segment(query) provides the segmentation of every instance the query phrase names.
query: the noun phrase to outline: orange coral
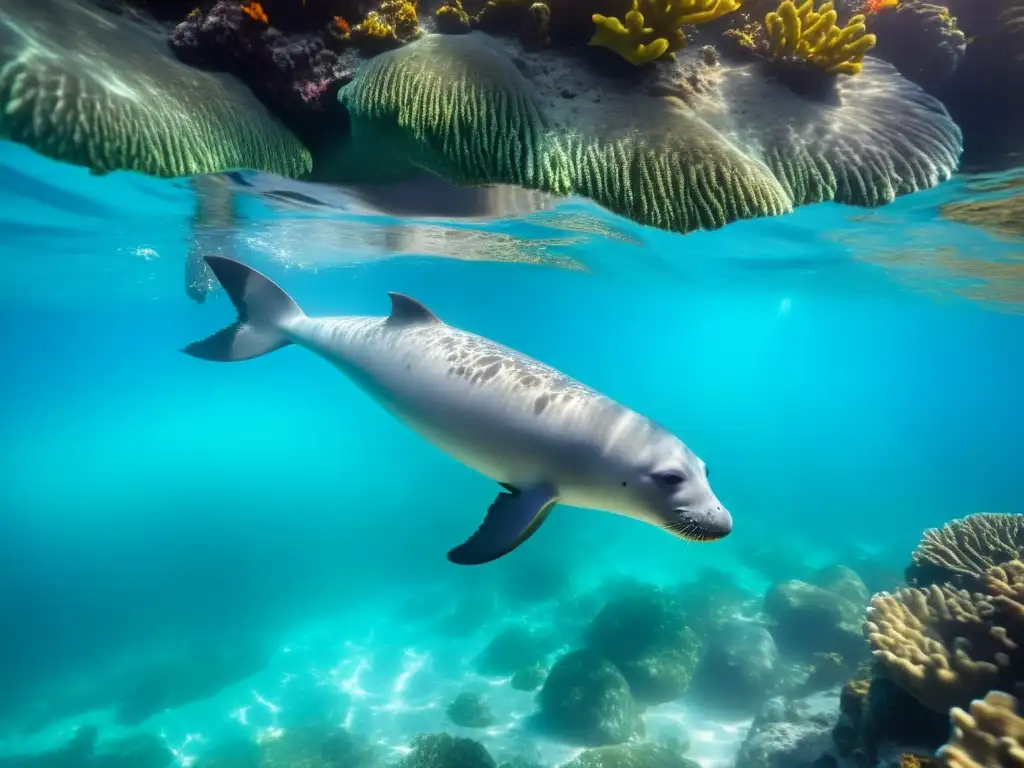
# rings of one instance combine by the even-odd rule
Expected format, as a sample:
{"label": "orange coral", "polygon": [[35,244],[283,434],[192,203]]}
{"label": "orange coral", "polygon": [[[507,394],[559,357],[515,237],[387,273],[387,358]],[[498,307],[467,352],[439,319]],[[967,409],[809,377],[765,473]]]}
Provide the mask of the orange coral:
{"label": "orange coral", "polygon": [[269,20],[260,2],[253,0],[254,1],[245,3],[241,6],[241,10],[253,19],[268,25]]}
{"label": "orange coral", "polygon": [[869,15],[871,14],[875,14],[884,10],[897,7],[898,3],[898,0],[865,0],[862,8],[862,12]]}
{"label": "orange coral", "polygon": [[347,21],[341,16],[335,16],[333,20],[333,26],[343,35],[348,35],[350,32],[350,27]]}

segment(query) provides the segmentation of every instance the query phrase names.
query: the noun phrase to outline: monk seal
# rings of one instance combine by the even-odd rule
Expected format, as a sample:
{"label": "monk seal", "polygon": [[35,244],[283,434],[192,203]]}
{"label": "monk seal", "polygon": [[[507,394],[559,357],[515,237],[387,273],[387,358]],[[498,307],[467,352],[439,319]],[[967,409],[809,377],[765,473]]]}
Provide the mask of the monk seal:
{"label": "monk seal", "polygon": [[707,542],[730,534],[732,519],[709,486],[707,465],[667,429],[544,364],[487,339],[449,326],[414,298],[390,292],[391,312],[387,317],[308,317],[278,285],[246,265],[222,256],[207,256],[205,260],[237,309],[237,321],[182,351],[199,359],[222,362],[249,360],[292,344],[311,350],[339,369],[396,418],[459,461],[496,481],[503,487],[475,533],[448,553],[448,560],[459,565],[479,565],[503,557],[525,541],[539,528],[556,503],[617,513],[657,526],[683,539]]}

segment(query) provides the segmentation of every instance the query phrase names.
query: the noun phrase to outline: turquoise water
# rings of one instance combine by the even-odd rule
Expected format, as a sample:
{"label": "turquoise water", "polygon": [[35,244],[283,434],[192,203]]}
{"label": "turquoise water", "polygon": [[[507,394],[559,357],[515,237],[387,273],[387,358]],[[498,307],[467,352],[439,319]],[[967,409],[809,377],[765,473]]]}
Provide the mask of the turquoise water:
{"label": "turquoise water", "polygon": [[[730,573],[752,591],[833,561],[855,565],[872,589],[897,579],[923,529],[978,510],[1024,513],[1024,478],[1019,469],[1024,420],[1019,401],[1024,326],[1012,270],[989,280],[962,265],[991,263],[1024,249],[974,228],[939,220],[937,205],[969,194],[963,178],[871,213],[829,204],[685,237],[638,227],[578,200],[508,222],[399,221],[382,215],[311,212],[246,196],[238,230],[203,234],[275,279],[311,314],[384,314],[389,290],[416,296],[444,320],[541,359],[666,425],[708,462],[715,489],[735,518],[732,536],[709,545],[682,543],[651,527],[597,512],[559,507],[532,540],[497,564],[464,570],[446,562],[445,553],[476,529],[497,488],[423,442],[318,358],[294,347],[248,363],[221,367],[191,359],[178,350],[229,321],[233,312],[222,292],[197,305],[183,291],[195,195],[187,184],[119,174],[101,178],[0,143],[0,367],[3,397],[0,407],[0,582],[5,626],[0,634],[2,750],[16,754],[58,746],[82,723],[99,723],[105,736],[140,730],[162,735],[185,764],[224,733],[268,733],[311,702],[397,756],[420,730],[470,733],[500,758],[523,754],[549,765],[573,755],[572,749],[514,727],[532,710],[533,696],[471,671],[470,660],[508,619],[546,627],[564,615],[550,597],[564,580],[578,593],[618,573],[666,585],[696,580],[706,566]],[[269,665],[215,695],[128,726],[115,723],[94,690],[111,676],[198,643],[272,649]],[[682,701],[648,710],[649,732],[686,731],[706,768],[727,764],[745,726]],[[466,686],[489,691],[498,724],[484,733],[451,726],[443,707]],[[433,621],[467,601],[478,601],[464,632],[441,634]],[[26,729],[24,721],[68,698],[72,690],[85,702]],[[935,256],[954,248],[961,262]]]}

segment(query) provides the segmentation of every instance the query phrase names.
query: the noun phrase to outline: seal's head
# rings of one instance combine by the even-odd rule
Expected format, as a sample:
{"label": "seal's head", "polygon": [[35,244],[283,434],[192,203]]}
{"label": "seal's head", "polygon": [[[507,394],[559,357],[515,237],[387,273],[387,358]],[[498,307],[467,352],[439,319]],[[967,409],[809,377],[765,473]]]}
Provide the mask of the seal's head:
{"label": "seal's head", "polygon": [[707,465],[676,436],[654,424],[649,424],[634,437],[632,450],[623,456],[623,478],[620,483],[619,495],[625,514],[663,528],[679,538],[695,541],[711,541],[723,538],[732,531],[732,519],[709,485]]}

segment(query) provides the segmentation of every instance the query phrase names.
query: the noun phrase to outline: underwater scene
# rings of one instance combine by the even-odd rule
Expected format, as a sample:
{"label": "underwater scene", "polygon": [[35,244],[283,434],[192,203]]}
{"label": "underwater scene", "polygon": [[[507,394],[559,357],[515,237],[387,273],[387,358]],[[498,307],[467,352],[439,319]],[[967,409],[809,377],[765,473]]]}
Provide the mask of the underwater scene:
{"label": "underwater scene", "polygon": [[0,712],[0,768],[1024,768],[1024,314],[1024,0],[162,0],[0,0]]}

